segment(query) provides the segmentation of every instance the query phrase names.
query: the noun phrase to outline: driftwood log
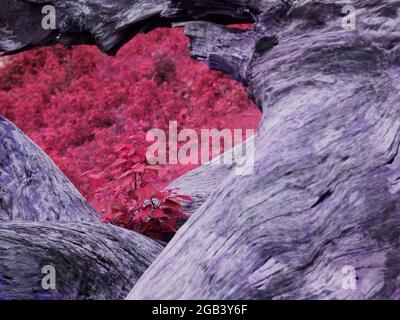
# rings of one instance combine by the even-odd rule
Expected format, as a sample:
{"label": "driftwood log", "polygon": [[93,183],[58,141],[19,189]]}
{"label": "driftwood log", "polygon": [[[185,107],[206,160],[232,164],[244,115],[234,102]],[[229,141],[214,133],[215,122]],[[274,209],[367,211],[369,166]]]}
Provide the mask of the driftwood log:
{"label": "driftwood log", "polygon": [[73,185],[47,155],[10,122],[0,116],[0,221],[13,221],[17,220],[28,221],[69,221],[73,220],[98,221],[99,215],[84,199]]}
{"label": "driftwood log", "polygon": [[[139,234],[109,225],[84,222],[51,222],[47,223],[29,222],[10,222],[0,223],[0,299],[66,299],[70,300],[83,299],[123,299],[138,279],[162,250],[162,245]],[[52,267],[54,271],[54,279],[49,278],[52,276]]]}
{"label": "driftwood log", "polygon": [[[38,147],[10,122],[0,117],[0,299],[123,299],[139,278],[162,250],[163,245],[138,234],[110,225],[102,225],[98,223],[99,215],[84,199],[71,183],[40,148]],[[55,269],[54,287],[46,287],[47,267]]]}
{"label": "driftwood log", "polygon": [[[284,299],[316,298],[321,299],[400,299],[400,259],[398,253],[400,242],[400,161],[398,154],[400,139],[400,69],[399,2],[385,0],[326,1],[288,0],[116,1],[6,0],[0,11],[0,51],[14,53],[38,45],[83,43],[96,44],[105,52],[112,54],[136,33],[176,23],[183,24],[190,39],[192,56],[207,62],[211,68],[222,70],[248,87],[249,94],[264,114],[256,139],[254,175],[239,176],[228,170],[217,183],[213,180],[209,193],[196,189],[202,196],[192,217],[137,283],[129,295],[129,299]],[[40,6],[53,3],[59,13],[56,31],[40,29]],[[345,15],[344,7],[350,3],[356,10],[357,20],[352,31],[344,27]],[[255,24],[249,31],[230,28],[223,25],[242,22]],[[198,176],[200,185],[216,174],[205,171],[200,174],[191,174],[188,179]]]}

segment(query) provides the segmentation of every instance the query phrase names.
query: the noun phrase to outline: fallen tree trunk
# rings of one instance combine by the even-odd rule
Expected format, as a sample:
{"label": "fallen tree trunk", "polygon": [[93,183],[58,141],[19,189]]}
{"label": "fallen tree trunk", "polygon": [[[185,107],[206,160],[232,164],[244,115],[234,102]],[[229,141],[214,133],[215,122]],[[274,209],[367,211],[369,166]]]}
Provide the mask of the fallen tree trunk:
{"label": "fallen tree trunk", "polygon": [[[354,7],[366,10],[356,32],[342,29],[342,3],[297,1],[291,6],[262,10],[257,26],[251,31],[235,33],[223,27],[206,23],[188,24],[187,33],[192,39],[192,54],[209,62],[214,68],[227,69],[249,86],[249,91],[265,114],[256,140],[255,173],[249,176],[228,176],[199,209],[135,286],[129,299],[201,299],[205,298],[222,299],[398,299],[400,294],[398,249],[400,234],[398,178],[400,174],[398,157],[400,120],[397,106],[399,102],[397,67],[398,39],[383,21],[391,5],[384,1],[373,5],[367,1],[354,1]],[[239,54],[249,50],[253,50],[244,61]],[[170,268],[167,275],[160,273],[168,264]],[[372,28],[371,21],[382,21]]]}
{"label": "fallen tree trunk", "polygon": [[89,205],[78,191],[46,154],[11,123],[0,116],[0,222],[16,220],[31,221],[98,221],[99,217],[98,213]]}
{"label": "fallen tree trunk", "polygon": [[[109,1],[101,1],[85,0],[81,1],[67,0],[4,0],[0,13],[2,24],[0,28],[0,50],[9,53],[14,53],[40,45],[49,45],[57,43],[62,43],[66,45],[81,43],[96,44],[105,52],[113,54],[125,43],[131,39],[137,33],[150,30],[159,23],[161,13],[166,7],[166,1],[160,0],[150,0],[116,1],[110,4]],[[55,13],[56,29],[44,28],[42,23],[45,16],[41,10],[47,5],[52,5],[56,9]],[[25,31],[29,28],[29,32]]]}
{"label": "fallen tree trunk", "polygon": [[[123,299],[138,279],[162,250],[163,245],[136,233],[112,226],[96,223],[99,218],[98,213],[88,204],[71,183],[41,149],[32,142],[10,122],[0,117],[0,222],[0,288],[0,300],[5,299]],[[49,286],[46,272],[54,271],[54,287]]]}
{"label": "fallen tree trunk", "polygon": [[[142,30],[136,22],[146,20],[146,28],[175,22],[205,20],[186,23],[186,33],[191,39],[191,50],[194,57],[205,61],[213,68],[224,71],[247,86],[250,94],[265,114],[256,141],[254,174],[247,176],[229,175],[220,183],[135,286],[128,298],[135,299],[278,299],[286,298],[395,299],[400,298],[400,263],[397,253],[400,239],[399,192],[400,161],[398,155],[400,126],[398,81],[399,37],[394,27],[399,20],[398,5],[390,1],[353,1],[352,5],[361,13],[355,30],[344,30],[343,9],[348,1],[246,1],[242,0],[164,1],[156,8],[165,8],[150,17],[134,6],[142,3],[138,1],[128,4],[135,22],[125,19],[119,2],[108,2],[113,23],[110,29],[100,21],[108,16],[101,1],[80,1],[91,9],[84,10],[64,1],[71,9],[65,11],[52,41],[56,42],[75,30],[106,51],[127,40],[119,30],[129,26],[127,37]],[[22,37],[19,27],[8,21],[8,29],[1,28],[2,51],[13,52],[33,45],[48,44],[47,40]],[[240,22],[255,22],[255,27],[248,31],[227,28],[215,23]],[[33,12],[24,7],[25,17],[34,17]],[[117,39],[111,46],[105,39]],[[80,25],[84,30],[71,28]],[[133,12],[141,12],[142,19]],[[100,13],[96,21],[96,8]],[[78,38],[68,37],[78,43]],[[54,0],[45,3],[60,3]]]}
{"label": "fallen tree trunk", "polygon": [[138,279],[163,249],[163,245],[144,236],[110,225],[105,225],[83,222],[44,223],[26,222],[6,222],[0,224],[0,299],[61,299],[76,300],[89,299],[123,299]]}

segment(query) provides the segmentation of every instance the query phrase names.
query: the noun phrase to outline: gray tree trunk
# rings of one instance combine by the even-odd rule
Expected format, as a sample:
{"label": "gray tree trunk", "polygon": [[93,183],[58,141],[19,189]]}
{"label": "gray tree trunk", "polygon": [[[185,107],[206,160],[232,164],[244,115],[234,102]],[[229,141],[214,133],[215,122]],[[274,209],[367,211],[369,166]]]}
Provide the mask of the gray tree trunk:
{"label": "gray tree trunk", "polygon": [[0,299],[53,299],[73,300],[80,299],[123,299],[138,279],[162,250],[163,245],[149,239],[142,235],[109,225],[84,222],[78,222],[50,223],[27,222],[12,222],[0,223]]}
{"label": "gray tree trunk", "polygon": [[[256,141],[255,174],[248,176],[229,175],[214,191],[135,286],[130,295],[130,299],[168,298],[173,299],[211,298],[216,299],[311,299],[400,299],[400,263],[398,253],[400,243],[399,170],[400,161],[398,157],[400,124],[399,101],[398,37],[393,25],[400,20],[397,14],[398,5],[388,1],[352,1],[360,13],[355,31],[342,30],[344,1],[297,1],[287,6],[275,6],[274,1],[263,1],[262,13],[258,15],[256,27],[249,32],[234,32],[218,25],[203,22],[188,24],[186,33],[192,38],[192,55],[205,60],[213,67],[227,70],[249,87],[249,92],[263,111],[264,117]],[[212,10],[207,1],[201,11]]]}
{"label": "gray tree trunk", "polygon": [[0,299],[123,299],[139,278],[162,250],[163,245],[136,233],[110,225],[102,225],[98,223],[99,215],[84,199],[70,182],[42,150],[31,141],[10,122],[0,117]]}
{"label": "gray tree trunk", "polygon": [[69,221],[73,220],[92,221],[98,221],[99,215],[85,200],[79,192],[45,153],[10,122],[0,116],[0,221],[13,221],[17,220],[28,221]]}
{"label": "gray tree trunk", "polygon": [[[10,53],[36,45],[64,41],[95,43],[110,54],[135,33],[172,22],[185,22],[187,35],[191,38],[191,55],[205,61],[213,68],[224,71],[247,86],[249,93],[264,114],[256,142],[254,175],[239,176],[230,171],[208,194],[194,187],[193,192],[203,195],[193,216],[141,278],[129,295],[130,299],[279,299],[287,298],[400,299],[400,263],[398,254],[400,234],[399,182],[400,173],[398,151],[400,139],[399,87],[399,66],[398,3],[391,1],[355,0],[351,2],[358,12],[355,30],[345,30],[343,10],[348,1],[271,0],[249,1],[240,0],[168,1],[141,2],[79,1],[79,8],[70,1],[45,1],[60,6],[61,14],[56,31],[37,37],[23,35],[18,24],[6,19],[8,28],[0,28],[0,49]],[[26,5],[33,5],[31,1],[21,1],[23,17],[35,25],[38,18]],[[221,23],[255,22],[254,28],[248,31],[226,28]],[[194,184],[205,185],[204,179],[214,175],[205,170]],[[6,18],[5,12],[0,9],[0,16]]]}

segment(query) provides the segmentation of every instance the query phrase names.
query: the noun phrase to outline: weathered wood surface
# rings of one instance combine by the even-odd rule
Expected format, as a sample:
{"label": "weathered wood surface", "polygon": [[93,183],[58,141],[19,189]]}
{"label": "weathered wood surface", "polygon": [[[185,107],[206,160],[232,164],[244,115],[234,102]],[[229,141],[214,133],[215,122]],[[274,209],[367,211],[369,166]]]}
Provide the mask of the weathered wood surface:
{"label": "weathered wood surface", "polygon": [[[135,286],[129,297],[133,299],[164,298],[187,299],[199,298],[230,299],[298,299],[303,298],[334,299],[398,299],[400,295],[398,250],[400,245],[399,170],[400,161],[398,157],[400,122],[399,101],[399,37],[394,25],[400,21],[397,12],[400,4],[389,1],[352,1],[360,13],[356,31],[342,30],[342,10],[345,1],[297,1],[291,6],[281,6],[279,12],[272,7],[273,1],[261,1],[265,6],[254,29],[246,33],[231,33],[223,27],[206,23],[188,24],[187,33],[192,39],[192,54],[209,62],[213,67],[228,70],[249,86],[250,93],[265,114],[256,142],[255,174],[250,176],[228,176],[199,209]],[[356,276],[354,289],[346,284],[351,276]],[[241,51],[253,51],[241,59]],[[355,274],[345,274],[354,267]],[[167,274],[160,272],[169,266]],[[213,1],[204,1],[205,7]]]}
{"label": "weathered wood surface", "polygon": [[[163,249],[163,245],[144,236],[110,225],[99,224],[84,222],[50,222],[46,223],[38,222],[5,222],[0,224],[0,299],[91,299],[123,299],[138,279]],[[52,275],[48,270],[49,265],[55,272],[54,280],[55,289],[47,287],[54,283],[46,276]]]}
{"label": "weathered wood surface", "polygon": [[[265,115],[256,139],[255,174],[247,176],[227,175],[215,188],[155,262],[144,274],[129,295],[129,299],[276,299],[291,298],[400,299],[399,241],[400,237],[399,178],[400,174],[398,153],[400,128],[399,95],[399,3],[395,1],[355,0],[350,3],[358,10],[357,28],[352,31],[342,29],[344,1],[213,0],[195,1],[163,1],[167,9],[150,17],[145,14],[149,26],[185,20],[193,57],[206,61],[211,67],[226,72],[246,85],[250,94]],[[115,48],[126,40],[115,26],[110,37],[110,29],[99,22],[109,15],[123,26],[133,26],[128,35],[140,31],[135,21],[132,25],[121,10],[123,4],[143,14],[141,1],[107,2],[109,13],[103,11],[106,1],[79,1],[79,8],[66,1],[62,2],[75,10],[65,10],[63,21],[74,21],[69,26],[81,26],[77,33],[87,36],[104,50]],[[16,24],[8,21],[8,29],[0,28],[1,50],[10,52],[47,42],[23,36]],[[247,31],[232,30],[219,25],[228,22],[255,21],[254,29]],[[354,267],[356,274],[356,287],[345,287],[348,266]],[[60,39],[64,38],[63,28],[59,27]],[[34,15],[23,7],[29,19]],[[100,7],[97,24],[95,11]],[[85,3],[93,11],[83,10]],[[1,8],[0,17],[5,16]],[[33,3],[28,0],[19,3]]]}
{"label": "weathered wood surface", "polygon": [[[246,150],[246,142],[239,144],[211,161],[193,170],[172,182],[172,183],[165,188],[171,190],[178,189],[180,194],[190,195],[194,201],[183,201],[182,206],[185,213],[192,214],[196,212],[200,207],[229,175],[235,175],[240,169],[240,158],[235,156],[235,152],[239,152],[243,155]],[[250,137],[248,141],[252,141],[254,137]]]}
{"label": "weathered wood surface", "polygon": [[[41,149],[31,141],[9,121],[0,117],[0,300],[5,299],[123,299],[142,274],[162,250],[163,245],[136,233],[112,226],[96,223],[99,218],[98,213],[88,204],[71,183]],[[56,273],[56,290],[45,288],[41,284],[46,274],[41,273],[44,266],[53,266]]]}
{"label": "weathered wood surface", "polygon": [[99,217],[98,213],[89,205],[78,191],[46,154],[9,121],[0,116],[0,221],[20,220],[29,221],[69,221],[73,220],[98,221]]}
{"label": "weathered wood surface", "polygon": [[[37,45],[50,45],[58,42],[66,45],[79,43],[96,44],[104,51],[108,53],[114,53],[125,43],[138,32],[150,30],[157,24],[161,13],[166,7],[166,2],[162,0],[126,0],[122,1],[88,0],[79,1],[71,0],[2,0],[2,5],[0,9],[0,51],[12,53],[28,49]],[[42,28],[42,21],[45,16],[42,12],[42,8],[46,5],[53,5],[56,9],[56,30]]]}

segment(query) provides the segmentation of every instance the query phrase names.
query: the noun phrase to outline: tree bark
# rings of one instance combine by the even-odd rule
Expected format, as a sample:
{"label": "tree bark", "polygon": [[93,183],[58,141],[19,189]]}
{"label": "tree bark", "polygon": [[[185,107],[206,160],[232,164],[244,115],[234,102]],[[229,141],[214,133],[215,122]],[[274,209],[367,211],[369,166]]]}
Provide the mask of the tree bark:
{"label": "tree bark", "polygon": [[[400,126],[398,106],[398,38],[385,22],[391,12],[396,12],[389,2],[354,1],[353,6],[364,12],[355,31],[342,30],[342,2],[322,2],[298,1],[290,6],[262,10],[254,30],[234,34],[223,27],[207,23],[190,23],[187,28],[193,55],[207,61],[215,68],[227,70],[224,57],[228,57],[230,73],[247,85],[250,93],[265,114],[256,141],[255,174],[248,176],[228,176],[198,210],[139,281],[129,295],[130,299],[168,298],[173,299],[377,299],[398,299],[400,294],[398,254],[400,229],[399,222],[399,161],[398,154]],[[244,61],[239,54],[250,49],[253,53]],[[160,273],[167,265],[171,267],[167,275]],[[389,19],[398,20],[397,14],[392,14]],[[356,286],[347,285],[353,278]]]}
{"label": "tree bark", "polygon": [[98,221],[99,217],[98,213],[89,205],[78,191],[46,154],[9,121],[0,116],[0,222],[17,220],[28,221],[69,221],[73,220],[92,221]]}
{"label": "tree bark", "polygon": [[[277,1],[214,0],[194,1],[174,0],[156,4],[165,9],[151,16],[144,15],[147,27],[185,21],[187,34],[191,39],[191,55],[207,62],[212,68],[224,71],[247,86],[249,93],[264,114],[256,141],[254,174],[247,176],[227,175],[210,194],[155,262],[144,274],[129,295],[129,299],[311,299],[398,299],[400,295],[400,263],[398,255],[400,232],[399,184],[400,162],[398,155],[400,126],[399,101],[399,38],[395,25],[399,23],[398,4],[391,1],[355,0],[351,3],[359,13],[355,30],[343,29],[343,8],[348,1]],[[110,28],[100,23],[106,15],[125,26],[132,26],[130,19],[125,19],[119,1],[110,3],[110,15],[100,10],[98,22],[90,10],[63,11],[77,25],[85,26],[84,34],[106,51],[126,41],[114,24]],[[7,29],[1,28],[2,51],[10,52],[45,43],[41,40],[18,41],[21,35],[20,29],[10,22]],[[245,31],[221,26],[229,22],[256,22],[251,30]],[[59,27],[54,41],[62,40],[65,30]],[[134,13],[137,9],[138,1],[129,3]],[[93,1],[80,1],[92,8]],[[135,21],[132,30],[140,31]],[[101,7],[101,1],[96,1],[97,8]],[[30,18],[33,14],[24,8]],[[118,39],[110,42],[103,39]]]}
{"label": "tree bark", "polygon": [[[0,279],[0,299],[123,299],[142,274],[163,248],[162,244],[135,233],[110,225],[102,225],[98,223],[99,215],[85,200],[71,183],[41,149],[31,141],[9,121],[0,117],[0,223]],[[46,269],[41,270],[50,266],[55,272],[55,289],[46,287]]]}
{"label": "tree bark", "polygon": [[[161,23],[160,18],[161,13],[167,6],[166,1],[160,0],[150,0],[114,1],[110,5],[110,1],[100,0],[101,1],[87,0],[80,1],[68,0],[4,0],[0,12],[1,23],[0,28],[0,50],[9,53],[14,53],[40,45],[50,45],[61,42],[65,45],[78,44],[97,44],[105,53],[114,54],[125,43],[139,32],[148,31]],[[56,10],[56,29],[43,29],[42,22],[46,15],[41,13],[45,5],[53,5]]]}
{"label": "tree bark", "polygon": [[141,235],[110,225],[99,224],[84,222],[43,223],[33,222],[8,222],[0,224],[0,299],[27,299],[50,300],[61,299],[66,300],[123,299],[142,274],[162,250],[163,245]]}

